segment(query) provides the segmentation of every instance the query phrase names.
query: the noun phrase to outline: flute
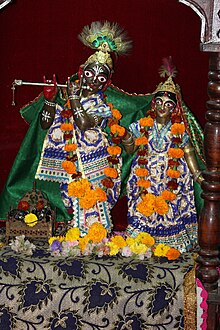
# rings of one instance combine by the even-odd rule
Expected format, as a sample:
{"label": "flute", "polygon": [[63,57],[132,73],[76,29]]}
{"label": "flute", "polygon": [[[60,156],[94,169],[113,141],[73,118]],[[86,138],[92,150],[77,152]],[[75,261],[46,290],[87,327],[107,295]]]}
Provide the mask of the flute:
{"label": "flute", "polygon": [[[28,82],[21,80],[19,80],[15,79],[13,83],[11,84],[15,86],[27,85],[42,86],[54,86],[54,83],[49,83],[33,82]],[[56,84],[57,87],[67,87],[67,84]]]}
{"label": "flute", "polygon": [[[15,106],[15,87],[18,86],[26,85],[31,86],[54,86],[54,83],[49,83],[33,82],[28,82],[21,80],[15,79],[12,84],[12,86],[11,88],[13,92],[12,105],[13,106]],[[57,87],[67,87],[67,84],[56,84]]]}

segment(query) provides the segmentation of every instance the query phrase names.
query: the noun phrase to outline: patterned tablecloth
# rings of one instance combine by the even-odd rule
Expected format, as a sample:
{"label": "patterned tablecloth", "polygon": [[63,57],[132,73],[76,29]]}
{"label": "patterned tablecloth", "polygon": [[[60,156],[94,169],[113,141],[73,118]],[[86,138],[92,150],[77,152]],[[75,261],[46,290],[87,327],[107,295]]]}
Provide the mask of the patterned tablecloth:
{"label": "patterned tablecloth", "polygon": [[189,254],[185,254],[175,261],[168,261],[162,258],[153,257],[143,261],[132,258],[112,257],[98,258],[94,256],[72,257],[65,258],[51,257],[44,242],[38,242],[38,246],[33,255],[29,256],[16,253],[7,246],[0,250],[0,330],[14,329],[19,330],[51,329],[56,330],[73,330],[77,329],[88,330],[116,329],[125,330],[153,329],[164,330],[184,329],[184,290],[183,285],[185,276],[193,266],[193,257]]}

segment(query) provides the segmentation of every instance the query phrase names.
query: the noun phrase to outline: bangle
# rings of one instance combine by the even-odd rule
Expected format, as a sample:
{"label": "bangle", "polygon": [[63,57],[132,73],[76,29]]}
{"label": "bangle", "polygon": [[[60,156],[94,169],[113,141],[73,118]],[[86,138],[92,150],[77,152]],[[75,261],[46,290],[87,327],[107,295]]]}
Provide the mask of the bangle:
{"label": "bangle", "polygon": [[69,96],[69,100],[79,100],[79,96],[74,94]]}
{"label": "bangle", "polygon": [[124,143],[126,142],[122,143],[126,146],[130,146],[134,144],[134,141],[130,142],[132,143]]}
{"label": "bangle", "polygon": [[53,102],[51,102],[45,99],[44,102],[45,104],[51,107],[55,107],[55,103]]}
{"label": "bangle", "polygon": [[131,134],[128,138],[129,139],[124,140],[123,138],[122,141],[124,143],[131,142],[131,140],[133,144],[133,138]]}

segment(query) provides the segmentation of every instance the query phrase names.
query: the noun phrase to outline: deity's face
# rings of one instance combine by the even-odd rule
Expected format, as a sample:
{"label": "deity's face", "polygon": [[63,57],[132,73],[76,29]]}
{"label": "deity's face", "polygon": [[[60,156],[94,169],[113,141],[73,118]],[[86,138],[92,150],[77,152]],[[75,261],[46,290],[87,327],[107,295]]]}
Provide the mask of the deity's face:
{"label": "deity's face", "polygon": [[83,69],[82,84],[82,88],[93,94],[98,92],[99,91],[103,90],[103,89],[107,83],[110,77],[110,69],[105,65],[101,65],[101,64],[97,62],[98,63],[91,63],[85,66],[84,71]]}
{"label": "deity's face", "polygon": [[175,108],[176,107],[176,103],[167,95],[163,94],[165,95],[156,95],[155,100],[155,105],[156,117],[158,121],[159,122],[163,123],[169,120],[171,114]]}

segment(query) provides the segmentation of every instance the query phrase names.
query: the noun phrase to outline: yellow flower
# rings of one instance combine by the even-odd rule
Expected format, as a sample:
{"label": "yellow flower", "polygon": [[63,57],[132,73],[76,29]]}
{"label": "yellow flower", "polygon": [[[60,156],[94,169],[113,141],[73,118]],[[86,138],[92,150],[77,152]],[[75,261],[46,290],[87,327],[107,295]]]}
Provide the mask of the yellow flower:
{"label": "yellow flower", "polygon": [[142,254],[146,253],[146,252],[148,249],[148,247],[144,244],[136,242],[130,246],[131,251],[136,254]]}
{"label": "yellow flower", "polygon": [[164,244],[160,243],[156,246],[156,247],[154,251],[154,255],[158,257],[162,256],[166,256],[168,251],[170,250],[170,247]]}
{"label": "yellow flower", "polygon": [[61,242],[65,240],[65,237],[63,236],[51,236],[48,240],[49,245],[50,245],[54,242],[53,241],[57,240]]}
{"label": "yellow flower", "polygon": [[118,235],[117,235],[113,237],[112,236],[111,242],[115,244],[119,249],[124,247],[126,246],[126,242],[124,238],[122,236]]}
{"label": "yellow flower", "polygon": [[24,221],[28,226],[32,227],[36,225],[38,221],[38,219],[36,215],[32,213],[28,213],[30,214],[25,215]]}
{"label": "yellow flower", "polygon": [[155,243],[155,241],[153,237],[148,233],[144,232],[140,232],[136,238],[137,241],[142,243],[148,246],[149,247],[154,245]]}
{"label": "yellow flower", "polygon": [[98,222],[94,222],[89,229],[87,234],[89,238],[90,239],[95,243],[101,242],[107,235],[107,231],[103,226],[103,225]]}
{"label": "yellow flower", "polygon": [[52,241],[58,240],[58,237],[54,236],[51,236],[48,240],[49,245],[50,245],[54,242]]}
{"label": "yellow flower", "polygon": [[126,240],[127,245],[130,246],[134,244],[135,240],[135,239],[131,237],[127,237]]}
{"label": "yellow flower", "polygon": [[80,235],[80,232],[79,228],[72,228],[68,230],[66,234],[66,238],[65,236],[66,241],[68,241],[72,242],[79,239]]}
{"label": "yellow flower", "polygon": [[110,250],[109,255],[115,255],[119,252],[119,248],[115,243],[111,242],[107,242],[106,245],[109,246]]}
{"label": "yellow flower", "polygon": [[85,249],[90,240],[89,236],[87,235],[85,235],[85,236],[81,238],[80,236],[79,241],[79,245],[82,252],[84,252]]}

